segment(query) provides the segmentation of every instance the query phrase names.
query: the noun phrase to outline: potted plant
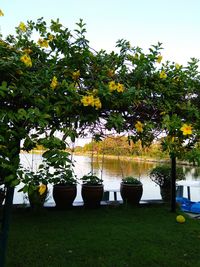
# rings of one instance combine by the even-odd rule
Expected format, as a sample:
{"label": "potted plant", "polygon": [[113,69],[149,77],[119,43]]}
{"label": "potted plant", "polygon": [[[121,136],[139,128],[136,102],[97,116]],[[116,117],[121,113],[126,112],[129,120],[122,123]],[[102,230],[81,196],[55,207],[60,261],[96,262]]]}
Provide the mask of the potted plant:
{"label": "potted plant", "polygon": [[[149,175],[151,180],[160,186],[160,193],[163,200],[163,201],[168,202],[171,200],[171,167],[167,165],[160,165],[162,166],[157,166],[155,167],[151,170]],[[185,174],[183,173],[183,169],[179,167],[177,167],[176,170],[176,180],[184,180],[185,178]]]}
{"label": "potted plant", "polygon": [[139,204],[140,200],[142,196],[143,190],[143,185],[140,180],[139,180],[136,178],[131,176],[127,176],[127,177],[122,178],[122,181],[120,185],[120,193],[124,203],[127,203],[133,205]]}
{"label": "potted plant", "polygon": [[20,178],[20,182],[23,183],[23,187],[18,191],[20,192],[27,193],[29,201],[31,208],[36,210],[42,208],[46,200],[48,192],[47,183],[48,185],[48,177],[47,170],[44,166],[42,163],[36,171],[30,170],[26,168],[20,168],[18,171],[18,175]]}
{"label": "potted plant", "polygon": [[51,181],[54,185],[53,186],[53,197],[56,204],[56,208],[63,209],[71,207],[76,197],[77,193],[77,180],[75,175],[71,169],[60,169],[55,171],[54,176],[51,180]]}
{"label": "potted plant", "polygon": [[81,194],[83,199],[84,205],[85,206],[91,208],[96,208],[100,206],[100,203],[103,197],[104,190],[103,181],[102,179],[95,175],[91,173],[87,174],[89,175],[84,175],[81,179],[83,183],[82,182]]}
{"label": "potted plant", "polygon": [[77,193],[77,181],[76,176],[72,168],[73,165],[70,153],[67,152],[62,150],[56,149],[51,149],[53,150],[46,151],[42,156],[46,159],[46,163],[49,169],[52,167],[52,170],[48,172],[50,173],[50,177],[49,182],[54,185],[53,186],[53,197],[55,202],[58,209],[63,209],[71,207],[76,197]]}

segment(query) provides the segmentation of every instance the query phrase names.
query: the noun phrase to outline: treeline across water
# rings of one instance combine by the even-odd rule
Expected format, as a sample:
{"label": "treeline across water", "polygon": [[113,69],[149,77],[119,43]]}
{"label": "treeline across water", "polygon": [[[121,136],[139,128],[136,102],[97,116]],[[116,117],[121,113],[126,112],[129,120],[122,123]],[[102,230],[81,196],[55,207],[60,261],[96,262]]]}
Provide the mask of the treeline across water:
{"label": "treeline across water", "polygon": [[169,157],[167,153],[162,151],[162,148],[160,142],[157,142],[152,144],[148,147],[143,147],[140,141],[139,141],[135,143],[132,141],[129,142],[127,137],[123,137],[119,136],[121,137],[108,137],[103,140],[98,142],[94,141],[89,142],[91,143],[86,144],[82,147],[79,146],[75,148],[75,152],[80,153],[91,153],[103,155],[103,154],[108,155],[123,156],[144,157],[156,158],[161,159],[168,159]]}

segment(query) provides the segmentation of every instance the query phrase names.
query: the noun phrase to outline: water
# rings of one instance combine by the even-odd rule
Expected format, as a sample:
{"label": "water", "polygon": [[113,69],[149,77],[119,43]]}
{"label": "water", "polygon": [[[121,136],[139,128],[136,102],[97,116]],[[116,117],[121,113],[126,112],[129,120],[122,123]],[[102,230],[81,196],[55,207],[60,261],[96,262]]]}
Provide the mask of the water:
{"label": "water", "polygon": [[[143,184],[143,193],[142,200],[153,199],[161,199],[160,192],[160,188],[155,183],[151,181],[148,175],[149,171],[159,163],[144,162],[140,162],[124,160],[122,158],[116,159],[104,158],[104,160],[101,158],[94,158],[93,165],[93,170],[96,175],[103,178],[104,182],[104,189],[120,189],[120,183],[122,178],[122,174],[125,176],[134,176],[140,179]],[[78,178],[80,178],[91,171],[91,158],[88,156],[82,156],[74,155],[75,164],[74,171]],[[23,166],[29,167],[36,170],[41,162],[42,158],[40,154],[21,154],[20,159]],[[190,182],[191,181],[200,181],[200,168],[195,168],[186,166],[182,166],[186,174],[186,180]],[[26,203],[27,200],[23,193],[16,192],[23,186],[19,184],[15,190],[14,199],[14,204]],[[200,201],[200,187],[191,187],[191,200],[196,201]],[[76,196],[75,202],[82,201],[81,192],[81,185],[79,183],[78,188],[77,198]],[[50,184],[49,188],[49,192],[48,203],[54,203],[52,196],[52,187]],[[186,188],[184,188],[184,195],[186,198],[187,194]],[[122,200],[121,199],[120,193],[117,193],[118,200]],[[114,200],[114,195],[111,193],[110,200]]]}

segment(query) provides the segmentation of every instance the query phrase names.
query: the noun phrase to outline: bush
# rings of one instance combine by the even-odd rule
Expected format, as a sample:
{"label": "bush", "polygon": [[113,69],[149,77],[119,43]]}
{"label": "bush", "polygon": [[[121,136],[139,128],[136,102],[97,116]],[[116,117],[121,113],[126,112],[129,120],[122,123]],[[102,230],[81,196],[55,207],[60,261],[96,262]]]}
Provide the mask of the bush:
{"label": "bush", "polygon": [[[150,179],[161,187],[169,187],[171,184],[171,167],[166,165],[162,165],[164,166],[157,166],[150,171]],[[176,169],[176,180],[183,180],[185,179],[185,175],[183,172],[182,168],[178,167]]]}

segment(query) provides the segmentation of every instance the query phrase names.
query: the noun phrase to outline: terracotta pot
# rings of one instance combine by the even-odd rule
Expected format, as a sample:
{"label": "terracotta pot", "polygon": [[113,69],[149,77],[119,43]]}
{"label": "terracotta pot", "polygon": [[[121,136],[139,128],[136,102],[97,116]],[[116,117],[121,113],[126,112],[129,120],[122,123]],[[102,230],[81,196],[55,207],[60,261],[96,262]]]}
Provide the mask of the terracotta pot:
{"label": "terracotta pot", "polygon": [[142,184],[138,185],[132,184],[126,184],[122,182],[120,185],[120,190],[121,196],[123,200],[124,203],[129,203],[127,204],[135,205],[139,204],[140,200],[142,196],[143,190],[143,186]]}
{"label": "terracotta pot", "polygon": [[77,186],[75,185],[60,185],[58,184],[53,186],[53,197],[56,204],[56,207],[60,209],[64,209],[67,208],[72,207],[72,205],[76,197],[77,193]]}
{"label": "terracotta pot", "polygon": [[100,207],[100,203],[103,197],[104,189],[103,185],[91,185],[83,184],[82,187],[81,194],[83,199],[84,205],[85,207],[94,208]]}

